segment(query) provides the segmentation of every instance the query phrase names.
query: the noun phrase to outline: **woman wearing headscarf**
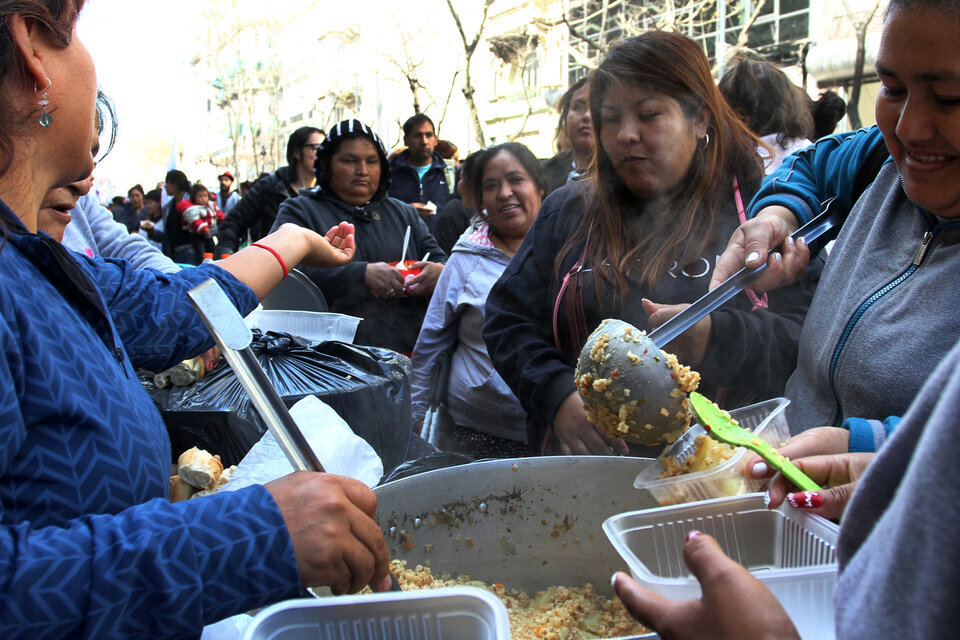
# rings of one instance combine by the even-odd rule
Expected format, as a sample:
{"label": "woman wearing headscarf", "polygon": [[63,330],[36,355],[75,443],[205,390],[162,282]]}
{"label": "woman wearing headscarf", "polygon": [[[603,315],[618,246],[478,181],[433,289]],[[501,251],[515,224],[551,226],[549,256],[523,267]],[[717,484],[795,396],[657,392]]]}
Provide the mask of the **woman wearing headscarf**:
{"label": "woman wearing headscarf", "polygon": [[[328,270],[308,270],[308,274],[321,290],[331,311],[361,317],[355,340],[359,344],[378,346],[404,353],[412,352],[432,293],[447,258],[413,207],[387,195],[390,178],[390,167],[381,140],[368,126],[357,120],[345,120],[333,127],[318,152],[316,167],[318,186],[284,202],[279,211],[274,229],[287,222],[315,230],[326,228],[344,221],[355,226],[358,252],[350,265]],[[422,271],[408,280],[395,263],[404,257],[408,267]],[[404,256],[404,238],[408,228],[411,232]],[[429,261],[420,260],[429,254]]]}

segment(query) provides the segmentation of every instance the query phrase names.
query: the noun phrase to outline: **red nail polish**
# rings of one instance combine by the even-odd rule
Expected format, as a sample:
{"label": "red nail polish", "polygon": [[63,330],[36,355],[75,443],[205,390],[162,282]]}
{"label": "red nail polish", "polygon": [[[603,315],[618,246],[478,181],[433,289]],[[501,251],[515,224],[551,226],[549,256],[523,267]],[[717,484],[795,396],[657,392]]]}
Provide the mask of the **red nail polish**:
{"label": "red nail polish", "polygon": [[688,542],[694,538],[703,535],[701,531],[697,530],[692,530],[686,534],[685,538],[685,542]]}
{"label": "red nail polish", "polygon": [[807,491],[788,494],[786,498],[791,505],[796,508],[813,509],[821,507],[825,503],[821,492],[813,492]]}

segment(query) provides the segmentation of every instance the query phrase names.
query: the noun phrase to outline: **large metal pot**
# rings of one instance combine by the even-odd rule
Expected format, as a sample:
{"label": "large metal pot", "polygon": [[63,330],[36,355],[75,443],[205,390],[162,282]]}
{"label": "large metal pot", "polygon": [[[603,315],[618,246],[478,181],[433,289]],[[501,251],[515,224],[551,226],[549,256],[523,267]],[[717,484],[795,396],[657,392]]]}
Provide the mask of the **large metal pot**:
{"label": "large metal pot", "polygon": [[616,513],[659,506],[650,494],[633,488],[634,479],[652,460],[645,458],[594,456],[558,456],[484,461],[425,473],[391,482],[374,489],[378,497],[378,521],[385,532],[392,557],[407,560],[410,567],[420,564],[429,565],[435,575],[447,573],[526,590],[529,595],[554,585],[579,586],[589,582],[603,595],[614,597],[609,583],[612,572],[627,568],[600,528],[605,519]]}

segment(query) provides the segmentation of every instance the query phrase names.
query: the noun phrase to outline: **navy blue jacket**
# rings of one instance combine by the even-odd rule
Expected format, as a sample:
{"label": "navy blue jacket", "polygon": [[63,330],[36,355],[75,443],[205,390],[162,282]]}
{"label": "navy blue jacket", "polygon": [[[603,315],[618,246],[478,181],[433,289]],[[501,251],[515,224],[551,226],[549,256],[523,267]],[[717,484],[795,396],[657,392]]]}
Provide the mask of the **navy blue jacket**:
{"label": "navy blue jacket", "polygon": [[[451,189],[456,186],[449,184],[447,176],[447,166],[442,157],[438,153],[434,153],[431,166],[420,181],[416,168],[409,164],[408,157],[408,151],[404,151],[390,162],[391,170],[391,182],[389,186],[388,195],[408,204],[416,202],[425,203],[429,201],[437,205],[438,212],[452,196]],[[427,221],[428,228],[432,231],[435,216],[431,216]]]}

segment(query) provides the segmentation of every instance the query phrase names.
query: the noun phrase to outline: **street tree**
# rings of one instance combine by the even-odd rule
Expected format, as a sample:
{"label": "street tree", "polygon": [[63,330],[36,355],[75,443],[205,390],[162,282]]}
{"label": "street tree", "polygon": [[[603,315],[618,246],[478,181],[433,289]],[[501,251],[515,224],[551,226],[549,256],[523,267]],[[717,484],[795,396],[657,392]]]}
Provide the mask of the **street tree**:
{"label": "street tree", "polygon": [[[280,125],[279,98],[282,86],[282,62],[270,53],[270,47],[263,41],[279,31],[279,27],[271,18],[258,15],[244,18],[237,0],[229,0],[226,7],[219,3],[202,13],[205,24],[209,25],[198,42],[198,52],[191,61],[199,76],[212,90],[212,101],[224,118],[227,137],[231,144],[231,167],[234,173],[240,174],[240,157],[244,145],[257,173],[262,171],[269,155],[274,165],[283,142],[278,140]],[[232,19],[223,19],[228,14]]]}
{"label": "street tree", "polygon": [[475,89],[472,83],[470,71],[471,59],[481,39],[487,18],[489,9],[495,0],[484,0],[482,7],[482,15],[479,25],[473,38],[468,40],[462,24],[461,19],[451,0],[446,0],[450,13],[454,20],[463,46],[465,58],[464,65],[464,83],[462,89],[473,125],[476,139],[481,148],[486,146],[485,138],[475,100]]}
{"label": "street tree", "polygon": [[851,128],[855,130],[860,128],[862,124],[859,112],[859,105],[861,89],[863,83],[866,52],[866,37],[869,26],[879,9],[882,0],[878,0],[864,10],[853,11],[848,0],[843,0],[842,4],[847,16],[854,28],[857,46],[853,77],[851,81],[849,96],[847,102],[847,115],[850,121]]}

